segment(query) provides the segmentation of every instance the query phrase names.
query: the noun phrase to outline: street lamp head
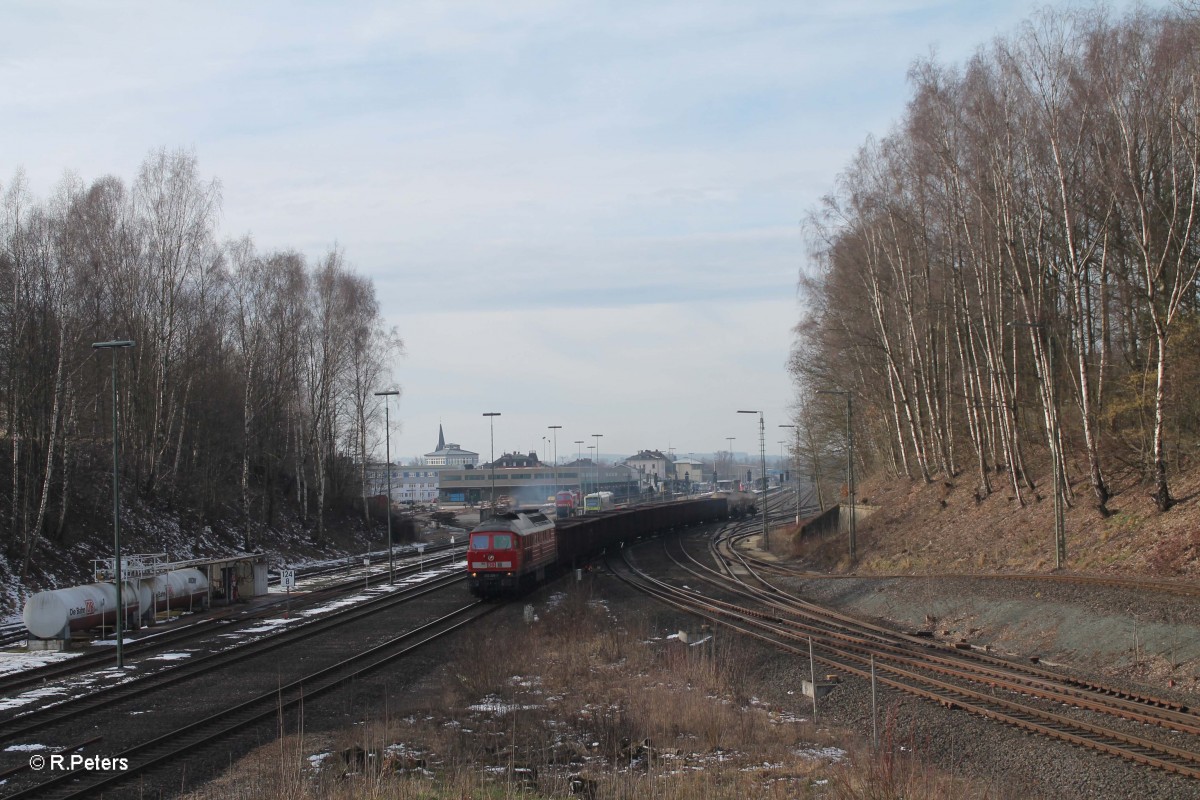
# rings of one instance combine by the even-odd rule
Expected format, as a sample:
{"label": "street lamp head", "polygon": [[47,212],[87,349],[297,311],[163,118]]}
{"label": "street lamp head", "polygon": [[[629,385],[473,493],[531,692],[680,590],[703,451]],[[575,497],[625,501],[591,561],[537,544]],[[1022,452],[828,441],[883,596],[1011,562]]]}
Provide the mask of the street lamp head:
{"label": "street lamp head", "polygon": [[396,396],[400,394],[400,391],[396,389],[386,390],[372,393],[376,396]]}
{"label": "street lamp head", "polygon": [[564,426],[558,425],[552,425],[548,426],[548,429],[560,429]]}
{"label": "street lamp head", "polygon": [[737,413],[744,414],[758,414],[763,412],[755,410],[738,410]]}
{"label": "street lamp head", "polygon": [[500,416],[503,415],[499,412],[484,412],[481,416],[490,417]]}
{"label": "street lamp head", "polygon": [[97,342],[92,344],[93,349],[113,349],[135,347],[135,342],[131,340],[112,340],[114,341]]}

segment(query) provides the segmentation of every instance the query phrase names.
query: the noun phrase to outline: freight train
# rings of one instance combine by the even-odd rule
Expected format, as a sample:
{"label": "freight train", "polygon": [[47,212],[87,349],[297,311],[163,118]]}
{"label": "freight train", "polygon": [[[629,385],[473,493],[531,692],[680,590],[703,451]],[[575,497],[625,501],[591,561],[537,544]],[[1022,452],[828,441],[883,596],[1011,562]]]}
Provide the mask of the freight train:
{"label": "freight train", "polygon": [[702,498],[627,508],[588,516],[554,520],[537,511],[512,511],[484,521],[471,532],[468,543],[467,562],[469,589],[477,597],[517,596],[561,572],[584,563],[607,547],[671,528],[723,520],[731,515],[731,502],[725,498]]}

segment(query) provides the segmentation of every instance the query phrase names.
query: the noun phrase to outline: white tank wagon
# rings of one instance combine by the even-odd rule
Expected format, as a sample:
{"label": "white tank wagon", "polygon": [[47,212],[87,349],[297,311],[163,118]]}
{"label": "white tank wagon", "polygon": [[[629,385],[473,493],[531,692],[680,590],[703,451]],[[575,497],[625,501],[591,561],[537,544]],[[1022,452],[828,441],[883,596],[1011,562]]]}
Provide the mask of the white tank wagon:
{"label": "white tank wagon", "polygon": [[141,610],[144,619],[151,622],[156,612],[174,609],[204,609],[208,607],[209,599],[209,586],[207,578],[202,571],[192,568],[185,568],[144,579],[140,582],[143,594]]}
{"label": "white tank wagon", "polygon": [[[86,585],[41,592],[32,596],[26,601],[23,611],[23,620],[27,629],[33,636],[44,639],[69,637],[70,630],[85,630],[105,626],[115,626],[117,601],[115,583],[94,583]],[[125,620],[136,619],[140,606],[141,593],[135,583],[123,582],[122,598],[125,608]]]}
{"label": "white tank wagon", "polygon": [[[23,612],[24,623],[30,634],[40,639],[69,638],[70,632],[98,628],[102,626],[115,627],[117,602],[115,584],[109,581],[36,593],[26,601]],[[206,608],[208,603],[208,582],[203,571],[187,568],[135,581],[123,581],[122,600],[125,606],[125,623],[128,629],[137,628],[142,620],[151,621],[156,612],[171,609]]]}

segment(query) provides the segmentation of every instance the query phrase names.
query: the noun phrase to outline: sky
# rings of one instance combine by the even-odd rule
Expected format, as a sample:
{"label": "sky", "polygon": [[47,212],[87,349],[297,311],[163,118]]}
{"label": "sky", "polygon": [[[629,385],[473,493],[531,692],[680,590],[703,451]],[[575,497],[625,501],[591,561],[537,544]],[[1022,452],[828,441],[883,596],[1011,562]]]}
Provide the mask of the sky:
{"label": "sky", "polygon": [[404,393],[391,409],[392,456],[407,459],[434,450],[440,423],[448,440],[489,458],[493,448],[486,412],[494,412],[494,453],[537,450],[543,458],[585,456],[597,433],[603,459],[650,449],[700,455],[726,449],[758,455],[758,419],[737,410],[762,411],[768,456],[778,455],[795,396],[785,364],[802,308],[796,281],[809,266],[802,223],[868,136],[883,137],[901,118],[908,98],[907,69],[919,57],[958,64],[1044,7],[1067,7],[1052,0],[858,0],[551,2],[541,0],[390,2],[123,2],[7,0],[0,9],[0,190],[21,167],[37,197],[47,197],[68,170],[89,181],[111,173],[132,184],[140,163],[156,148],[192,150],[204,175],[222,182],[222,237],[252,236],[259,250],[297,249],[314,261],[337,245],[353,270],[372,279],[386,321],[406,343],[390,381]]}

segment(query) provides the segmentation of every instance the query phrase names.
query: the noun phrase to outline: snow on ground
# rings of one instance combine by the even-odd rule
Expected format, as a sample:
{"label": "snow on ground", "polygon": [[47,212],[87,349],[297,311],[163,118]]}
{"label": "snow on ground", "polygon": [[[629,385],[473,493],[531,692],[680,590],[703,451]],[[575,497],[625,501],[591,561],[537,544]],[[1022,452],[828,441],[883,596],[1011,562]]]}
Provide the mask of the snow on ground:
{"label": "snow on ground", "polygon": [[521,705],[504,703],[501,699],[493,695],[488,695],[478,703],[467,707],[467,710],[480,713],[489,713],[497,715],[505,715],[514,711],[529,710],[533,710],[543,707],[540,705]]}
{"label": "snow on ground", "polygon": [[6,710],[21,707],[48,698],[56,698],[67,693],[68,688],[63,686],[36,689],[14,697],[0,699],[0,710]]}
{"label": "snow on ground", "polygon": [[77,657],[79,653],[69,652],[32,651],[34,652],[0,652],[0,676],[6,675]]}
{"label": "snow on ground", "polygon": [[39,744],[19,744],[6,747],[3,752],[33,752],[50,749],[47,745]]}
{"label": "snow on ground", "polygon": [[[149,657],[136,664],[126,665],[123,670],[111,668],[68,677],[59,682],[9,698],[0,699],[0,711],[39,703],[43,706],[56,705],[92,691],[139,677],[151,661],[172,662],[191,657],[191,652],[172,652]],[[403,578],[394,585],[381,583],[367,590],[314,608],[298,611],[288,618],[276,618],[260,621],[254,626],[220,634],[211,641],[222,639],[231,640],[220,649],[230,650],[276,632],[283,626],[304,622],[311,618],[452,572],[465,571],[465,560]],[[56,661],[77,657],[79,652],[0,652],[0,676],[35,668]],[[114,646],[115,639],[94,640],[96,646]],[[159,669],[171,669],[170,664],[164,663]],[[124,643],[132,643],[134,639],[125,638]]]}
{"label": "snow on ground", "polygon": [[812,747],[810,748],[800,748],[793,751],[794,755],[801,759],[813,761],[822,761],[828,763],[837,763],[846,760],[849,756],[848,752],[836,747]]}

